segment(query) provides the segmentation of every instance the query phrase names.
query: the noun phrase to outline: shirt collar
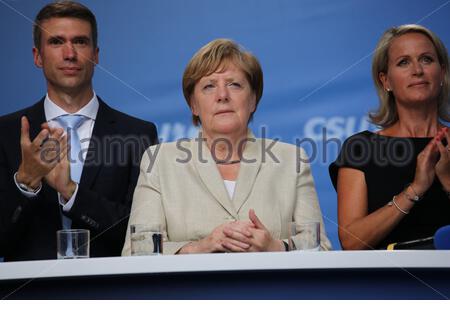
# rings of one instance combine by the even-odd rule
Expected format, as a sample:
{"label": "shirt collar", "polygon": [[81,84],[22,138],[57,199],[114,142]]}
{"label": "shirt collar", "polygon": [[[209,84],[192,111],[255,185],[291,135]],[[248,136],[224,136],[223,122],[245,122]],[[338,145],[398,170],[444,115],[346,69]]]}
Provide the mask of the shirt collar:
{"label": "shirt collar", "polygon": [[[44,102],[44,107],[45,115],[47,122],[54,120],[59,116],[69,114],[69,113],[64,110],[52,101],[49,97],[47,92]],[[72,114],[81,115],[86,117],[95,121],[97,114],[99,106],[99,102],[95,92],[94,92],[91,100],[84,106],[80,110]]]}

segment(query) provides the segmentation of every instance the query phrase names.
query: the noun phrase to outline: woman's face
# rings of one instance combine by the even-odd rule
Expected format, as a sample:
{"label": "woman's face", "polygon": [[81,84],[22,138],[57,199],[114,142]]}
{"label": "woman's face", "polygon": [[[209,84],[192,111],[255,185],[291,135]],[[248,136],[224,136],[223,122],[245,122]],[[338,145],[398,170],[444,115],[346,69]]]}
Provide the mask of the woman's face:
{"label": "woman's face", "polygon": [[434,46],[427,36],[420,33],[408,33],[393,40],[389,49],[388,72],[385,74],[380,72],[380,78],[386,90],[392,90],[394,96],[397,104],[401,104],[405,106],[412,105],[421,105],[429,103],[437,103],[437,99],[441,88],[441,83],[444,79],[444,70],[439,63],[437,54]]}
{"label": "woman's face", "polygon": [[249,119],[256,106],[256,97],[243,71],[230,61],[220,65],[217,71],[200,79],[195,86],[191,101],[192,113],[200,118],[203,130],[208,135],[212,135],[216,134],[223,135],[240,133],[241,134],[246,134]]}

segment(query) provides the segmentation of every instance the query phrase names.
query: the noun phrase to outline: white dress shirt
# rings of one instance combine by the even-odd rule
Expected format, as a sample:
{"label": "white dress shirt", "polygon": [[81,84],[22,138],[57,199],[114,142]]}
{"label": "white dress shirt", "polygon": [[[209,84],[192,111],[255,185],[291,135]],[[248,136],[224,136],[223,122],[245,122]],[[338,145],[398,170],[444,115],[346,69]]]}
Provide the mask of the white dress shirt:
{"label": "white dress shirt", "polygon": [[[97,114],[99,106],[99,103],[96,95],[94,91],[92,99],[78,111],[73,115],[82,115],[87,118],[77,130],[81,145],[83,163],[85,160]],[[56,119],[60,116],[69,114],[53,102],[47,94],[44,103],[45,118],[51,128],[60,128],[61,126]],[[65,212],[69,211],[72,207],[76,197],[78,189],[78,185],[77,183],[75,191],[70,199],[66,202],[60,194],[58,193],[59,202]],[[17,172],[14,176],[14,180],[17,186],[22,193],[29,198],[37,196],[41,189],[40,187],[34,192],[25,191],[18,185],[16,178]]]}
{"label": "white dress shirt", "polygon": [[225,180],[225,179],[223,180],[227,191],[230,198],[231,199],[232,199],[234,194],[236,183],[236,181],[232,180]]}

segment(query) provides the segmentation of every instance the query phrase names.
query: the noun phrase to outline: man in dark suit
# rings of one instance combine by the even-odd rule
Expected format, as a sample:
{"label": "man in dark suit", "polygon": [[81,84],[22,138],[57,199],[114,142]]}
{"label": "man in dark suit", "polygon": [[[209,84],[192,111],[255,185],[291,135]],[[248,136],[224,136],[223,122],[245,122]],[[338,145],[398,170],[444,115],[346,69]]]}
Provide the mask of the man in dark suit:
{"label": "man in dark suit", "polygon": [[63,2],[46,5],[37,15],[33,32],[34,40],[33,56],[35,64],[42,69],[47,82],[47,94],[41,101],[30,107],[0,118],[0,256],[5,256],[5,261],[47,259],[56,258],[56,231],[62,229],[89,229],[91,233],[90,257],[121,255],[132,198],[138,176],[141,156],[148,146],[157,143],[156,127],[151,123],[133,118],[107,106],[93,91],[92,80],[95,65],[98,61],[97,29],[95,16],[87,7],[74,2]]}

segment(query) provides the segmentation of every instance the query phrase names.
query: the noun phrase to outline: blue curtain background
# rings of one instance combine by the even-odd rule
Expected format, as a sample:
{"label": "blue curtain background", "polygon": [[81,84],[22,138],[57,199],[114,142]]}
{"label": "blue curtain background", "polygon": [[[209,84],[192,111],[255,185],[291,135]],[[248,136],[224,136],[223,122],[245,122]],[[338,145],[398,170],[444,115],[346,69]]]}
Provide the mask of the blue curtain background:
{"label": "blue curtain background", "polygon": [[[371,62],[373,50],[382,33],[389,27],[407,23],[419,23],[431,29],[450,47],[450,1],[427,0],[421,1],[401,0],[397,1],[315,0],[296,1],[292,0],[185,0],[132,0],[128,1],[108,0],[83,1],[97,16],[99,29],[100,62],[96,69],[94,83],[97,94],[114,107],[132,115],[155,122],[158,126],[160,136],[165,142],[192,135],[197,131],[191,126],[190,113],[182,95],[181,79],[184,68],[191,57],[200,47],[213,39],[221,37],[233,39],[255,54],[263,66],[265,81],[264,93],[251,127],[259,137],[262,127],[266,128],[269,137],[292,143],[297,139],[312,139],[301,143],[312,158],[312,168],[327,231],[335,249],[340,249],[337,233],[336,196],[328,175],[328,165],[335,159],[339,146],[337,142],[322,143],[322,130],[326,128],[328,138],[337,138],[340,142],[355,132],[367,129],[375,130],[366,120],[367,112],[377,107],[378,103],[371,77]],[[0,52],[2,101],[0,116],[33,104],[45,94],[46,89],[41,70],[34,66],[32,58],[32,22],[37,12],[48,1],[32,0],[0,0],[0,29],[2,44]]]}

